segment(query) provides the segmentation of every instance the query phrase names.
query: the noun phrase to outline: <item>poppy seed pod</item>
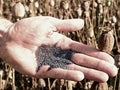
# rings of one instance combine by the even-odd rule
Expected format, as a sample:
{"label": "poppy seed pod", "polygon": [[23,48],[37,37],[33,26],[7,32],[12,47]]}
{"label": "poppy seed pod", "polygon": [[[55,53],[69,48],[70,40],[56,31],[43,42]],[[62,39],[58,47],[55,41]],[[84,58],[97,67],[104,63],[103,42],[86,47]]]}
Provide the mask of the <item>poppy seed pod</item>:
{"label": "poppy seed pod", "polygon": [[20,17],[20,18],[24,17],[25,13],[25,8],[21,2],[17,2],[13,7],[14,9],[14,13],[16,17]]}
{"label": "poppy seed pod", "polygon": [[100,50],[105,52],[110,53],[112,51],[114,44],[114,40],[113,31],[112,30],[110,31],[103,31],[103,32],[100,37],[98,42],[98,46]]}

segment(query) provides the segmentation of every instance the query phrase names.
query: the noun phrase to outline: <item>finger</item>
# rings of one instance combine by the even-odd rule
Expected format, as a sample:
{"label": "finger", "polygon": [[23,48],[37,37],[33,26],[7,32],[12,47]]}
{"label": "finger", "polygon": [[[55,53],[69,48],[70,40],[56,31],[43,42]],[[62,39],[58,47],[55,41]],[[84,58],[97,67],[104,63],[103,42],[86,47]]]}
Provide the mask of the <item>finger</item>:
{"label": "finger", "polygon": [[52,36],[51,40],[55,41],[55,45],[58,47],[62,48],[63,49],[71,49],[71,50],[79,52],[93,57],[106,61],[112,64],[114,64],[114,59],[108,54],[104,52],[102,52],[99,50],[90,46],[84,44],[74,41],[67,37],[58,33],[54,33]]}
{"label": "finger", "polygon": [[84,25],[84,23],[83,19],[65,19],[63,20],[51,17],[47,17],[48,21],[50,22],[56,27],[57,31],[74,31],[82,29]]}
{"label": "finger", "polygon": [[80,66],[73,64],[75,65],[68,65],[68,68],[72,70],[76,70],[80,71],[84,73],[86,79],[88,79],[100,82],[106,82],[108,79],[109,78],[107,74],[104,72],[93,69],[88,68]]}
{"label": "finger", "polygon": [[112,64],[114,64],[114,59],[108,54],[104,52],[102,52],[99,50],[90,46],[84,44],[74,41],[72,41],[69,46],[70,49],[77,51],[90,56],[101,59],[102,60],[106,61]]}
{"label": "finger", "polygon": [[76,81],[80,81],[84,79],[84,76],[82,72],[73,70],[67,70],[59,68],[54,68],[50,70],[48,70],[49,68],[49,66],[42,66],[44,67],[40,67],[42,68],[38,71],[36,76],[39,78],[53,78],[64,79]]}
{"label": "finger", "polygon": [[72,56],[72,61],[78,65],[80,65],[90,68],[96,69],[104,72],[111,76],[113,76],[117,75],[117,71],[118,71],[116,66],[110,63],[106,62],[103,60],[89,56],[83,54],[77,53]]}

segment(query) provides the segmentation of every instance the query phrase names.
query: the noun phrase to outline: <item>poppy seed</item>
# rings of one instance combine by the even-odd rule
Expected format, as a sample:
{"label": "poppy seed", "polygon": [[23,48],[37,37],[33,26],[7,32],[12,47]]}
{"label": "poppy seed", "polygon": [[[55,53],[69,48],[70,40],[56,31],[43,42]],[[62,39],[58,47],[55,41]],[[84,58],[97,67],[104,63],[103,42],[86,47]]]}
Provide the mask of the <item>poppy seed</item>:
{"label": "poppy seed", "polygon": [[37,71],[44,65],[49,65],[50,66],[49,70],[53,68],[58,68],[67,69],[67,65],[69,64],[73,64],[73,61],[72,63],[71,58],[72,56],[75,52],[71,50],[63,50],[57,47],[51,47],[45,46],[41,46],[41,48],[40,46],[36,52],[36,56],[38,63],[38,67]]}

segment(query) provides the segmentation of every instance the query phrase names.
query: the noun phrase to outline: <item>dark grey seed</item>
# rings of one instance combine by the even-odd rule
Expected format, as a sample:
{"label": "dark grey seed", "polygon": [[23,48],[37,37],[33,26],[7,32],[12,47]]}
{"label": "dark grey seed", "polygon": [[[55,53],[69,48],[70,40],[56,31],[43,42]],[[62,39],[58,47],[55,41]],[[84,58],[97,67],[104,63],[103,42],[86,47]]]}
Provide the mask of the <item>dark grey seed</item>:
{"label": "dark grey seed", "polygon": [[41,46],[41,48],[40,46],[36,52],[36,56],[38,63],[38,67],[37,71],[44,65],[49,65],[50,66],[49,70],[53,68],[58,68],[67,69],[67,65],[69,64],[73,64],[73,62],[71,60],[72,55],[76,52],[69,50],[63,50],[57,47],[51,47],[45,46]]}

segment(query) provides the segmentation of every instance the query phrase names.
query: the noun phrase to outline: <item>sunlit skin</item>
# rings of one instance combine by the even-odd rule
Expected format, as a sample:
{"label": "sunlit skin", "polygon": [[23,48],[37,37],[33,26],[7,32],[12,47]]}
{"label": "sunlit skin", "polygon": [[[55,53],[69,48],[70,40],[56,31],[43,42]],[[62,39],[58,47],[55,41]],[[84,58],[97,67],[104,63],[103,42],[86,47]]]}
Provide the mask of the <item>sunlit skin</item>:
{"label": "sunlit skin", "polygon": [[[74,41],[67,37],[57,32],[60,32],[58,31],[69,32],[79,30],[84,26],[84,21],[81,19],[74,19],[62,20],[51,17],[45,16],[37,16],[39,17],[34,17],[23,19],[13,24],[11,23],[5,30],[1,29],[0,32],[0,43],[1,41],[0,48],[0,57],[8,63],[14,68],[18,71],[24,74],[25,74],[39,78],[49,78],[47,77],[54,78],[60,78],[72,80],[79,81],[83,80],[85,78],[101,82],[105,82],[107,81],[109,76],[115,76],[117,73],[117,69],[115,65],[114,64],[114,59],[109,55],[94,48],[75,41]],[[69,49],[77,51],[79,53],[75,53],[71,58],[74,63],[74,64],[67,65],[67,69],[56,68],[49,70],[48,71],[49,65],[46,65],[42,66],[38,72],[36,72],[36,68],[38,67],[35,54],[36,50],[42,45],[53,46],[58,47],[62,49]]]}

